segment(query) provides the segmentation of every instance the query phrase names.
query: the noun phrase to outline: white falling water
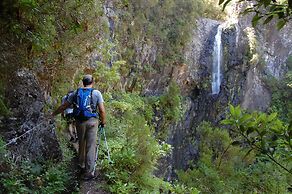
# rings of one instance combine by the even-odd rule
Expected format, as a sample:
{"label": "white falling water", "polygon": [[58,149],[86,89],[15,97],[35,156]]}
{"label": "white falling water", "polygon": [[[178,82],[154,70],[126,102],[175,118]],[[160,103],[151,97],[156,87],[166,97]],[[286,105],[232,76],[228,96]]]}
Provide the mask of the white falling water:
{"label": "white falling water", "polygon": [[236,48],[238,48],[239,37],[240,33],[240,29],[237,19],[234,23],[235,28],[236,32]]}
{"label": "white falling water", "polygon": [[223,49],[222,48],[221,38],[223,25],[222,24],[218,26],[217,33],[215,37],[215,41],[213,51],[213,57],[212,76],[212,94],[217,94],[220,92],[221,78],[222,77],[221,72],[221,66],[223,57],[222,52]]}

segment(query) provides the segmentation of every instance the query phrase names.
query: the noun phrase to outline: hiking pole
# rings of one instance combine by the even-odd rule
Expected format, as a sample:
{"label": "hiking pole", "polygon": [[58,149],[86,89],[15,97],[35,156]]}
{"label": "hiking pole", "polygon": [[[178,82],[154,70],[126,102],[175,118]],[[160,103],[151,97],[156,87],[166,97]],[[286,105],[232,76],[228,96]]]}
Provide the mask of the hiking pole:
{"label": "hiking pole", "polygon": [[107,149],[108,157],[109,162],[111,162],[109,149],[108,146],[105,133],[105,130],[102,128],[103,133],[105,141],[106,149]]}
{"label": "hiking pole", "polygon": [[103,135],[105,140],[105,145],[107,150],[108,156],[108,160],[111,162],[109,149],[108,146],[106,138],[105,131],[103,127],[99,127],[99,132],[98,143],[96,147],[96,154],[94,168],[94,173],[96,169],[96,164],[98,159],[99,149],[100,144],[101,140],[101,136]]}
{"label": "hiking pole", "polygon": [[94,166],[94,169],[93,169],[95,173],[97,161],[98,159],[98,155],[99,149],[101,138],[101,132],[100,134],[101,127],[99,127],[98,132],[98,143],[96,147],[96,154]]}

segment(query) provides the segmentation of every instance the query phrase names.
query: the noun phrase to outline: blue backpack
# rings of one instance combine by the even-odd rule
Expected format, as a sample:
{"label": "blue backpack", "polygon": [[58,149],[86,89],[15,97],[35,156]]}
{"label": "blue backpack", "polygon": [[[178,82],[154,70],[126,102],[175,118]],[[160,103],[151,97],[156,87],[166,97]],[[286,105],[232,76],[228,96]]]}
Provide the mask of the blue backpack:
{"label": "blue backpack", "polygon": [[96,107],[93,106],[93,102],[92,93],[94,89],[92,88],[78,88],[75,96],[74,103],[74,108],[73,113],[74,117],[78,120],[84,121],[87,120],[92,117],[97,117],[98,115],[96,111]]}

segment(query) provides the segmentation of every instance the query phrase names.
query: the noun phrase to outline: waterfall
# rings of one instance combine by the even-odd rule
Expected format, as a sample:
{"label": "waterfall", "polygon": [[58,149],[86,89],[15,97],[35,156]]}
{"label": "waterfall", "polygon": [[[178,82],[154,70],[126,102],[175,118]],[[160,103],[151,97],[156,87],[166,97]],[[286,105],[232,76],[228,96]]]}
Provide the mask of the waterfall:
{"label": "waterfall", "polygon": [[238,45],[240,33],[240,29],[237,19],[235,23],[234,22],[236,33],[236,48],[238,48]]}
{"label": "waterfall", "polygon": [[221,67],[223,56],[222,51],[222,49],[223,51],[221,38],[223,26],[222,24],[218,26],[217,33],[215,37],[215,41],[213,51],[213,56],[212,75],[212,94],[217,94],[220,92],[221,78]]}

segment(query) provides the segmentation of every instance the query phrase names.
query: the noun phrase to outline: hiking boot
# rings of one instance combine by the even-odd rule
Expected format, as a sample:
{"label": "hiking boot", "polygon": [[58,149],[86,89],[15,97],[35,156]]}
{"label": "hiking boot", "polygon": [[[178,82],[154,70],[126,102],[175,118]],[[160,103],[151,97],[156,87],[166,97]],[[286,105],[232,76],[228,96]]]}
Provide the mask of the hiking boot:
{"label": "hiking boot", "polygon": [[82,175],[84,176],[80,177],[85,181],[91,180],[91,179],[95,178],[95,175],[92,173],[86,173]]}
{"label": "hiking boot", "polygon": [[73,143],[77,143],[78,142],[78,138],[76,137],[71,137],[69,141]]}
{"label": "hiking boot", "polygon": [[74,137],[71,137],[70,140],[70,142],[75,143],[79,142],[78,141],[78,138]]}
{"label": "hiking boot", "polygon": [[86,169],[85,168],[85,164],[78,164],[78,167],[82,170]]}
{"label": "hiking boot", "polygon": [[77,143],[78,142],[78,138],[76,136],[75,139],[73,143]]}
{"label": "hiking boot", "polygon": [[80,175],[85,173],[86,172],[85,169],[85,164],[84,163],[82,164],[78,163],[77,166],[78,166]]}
{"label": "hiking boot", "polygon": [[75,139],[74,137],[71,137],[69,141],[73,143],[74,143]]}

